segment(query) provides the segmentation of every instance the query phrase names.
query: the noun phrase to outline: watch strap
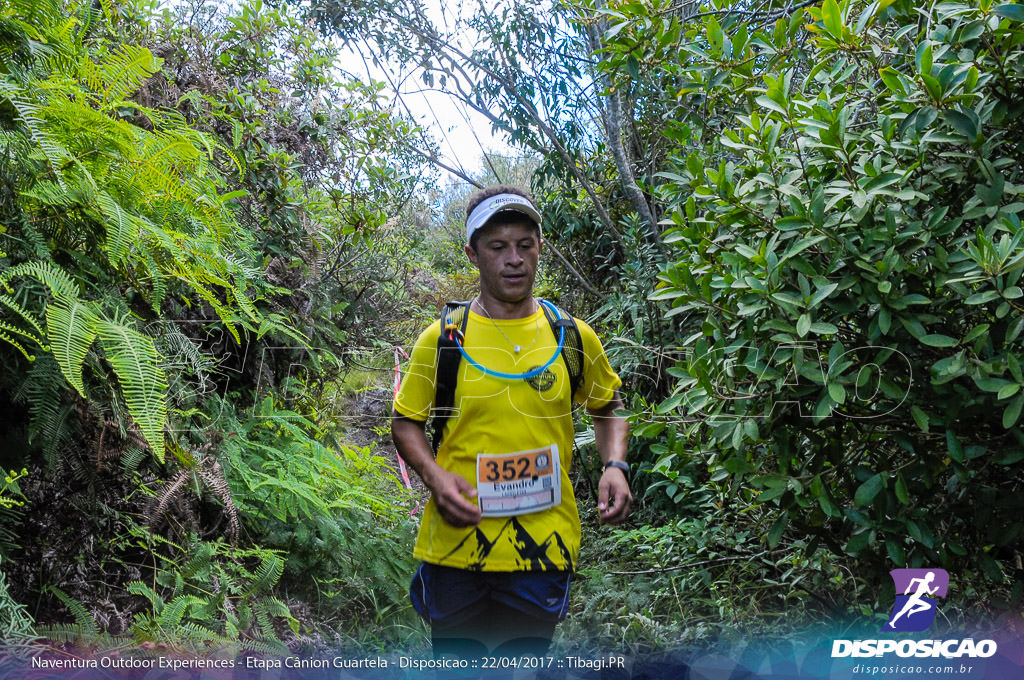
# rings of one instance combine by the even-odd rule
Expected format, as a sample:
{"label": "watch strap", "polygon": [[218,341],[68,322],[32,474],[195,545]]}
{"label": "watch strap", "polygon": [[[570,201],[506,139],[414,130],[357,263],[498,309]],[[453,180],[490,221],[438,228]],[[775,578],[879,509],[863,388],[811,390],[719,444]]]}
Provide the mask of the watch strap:
{"label": "watch strap", "polygon": [[605,471],[609,468],[616,468],[622,471],[628,475],[630,468],[629,464],[623,461],[613,460],[604,463],[603,467],[603,471]]}

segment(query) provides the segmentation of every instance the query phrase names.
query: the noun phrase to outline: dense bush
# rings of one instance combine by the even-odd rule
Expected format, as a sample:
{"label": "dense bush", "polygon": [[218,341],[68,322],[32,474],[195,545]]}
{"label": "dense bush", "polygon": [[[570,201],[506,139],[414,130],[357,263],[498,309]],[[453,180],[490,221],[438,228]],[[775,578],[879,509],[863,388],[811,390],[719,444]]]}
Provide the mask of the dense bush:
{"label": "dense bush", "polygon": [[651,428],[682,427],[689,436],[668,454],[682,460],[697,456],[737,494],[761,505],[769,547],[807,535],[811,544],[856,558],[859,574],[880,584],[891,566],[942,565],[970,578],[1021,585],[1019,553],[1024,431],[1021,426],[1024,295],[1019,284],[1024,267],[1021,186],[1024,17],[1018,5],[941,3],[926,11],[910,2],[827,2],[759,26],[715,10],[687,27],[679,75],[680,96],[694,103],[693,125],[703,143],[681,151],[661,190],[674,205],[665,239],[675,249],[654,296],[667,303],[684,339],[676,393],[659,408],[664,422]]}

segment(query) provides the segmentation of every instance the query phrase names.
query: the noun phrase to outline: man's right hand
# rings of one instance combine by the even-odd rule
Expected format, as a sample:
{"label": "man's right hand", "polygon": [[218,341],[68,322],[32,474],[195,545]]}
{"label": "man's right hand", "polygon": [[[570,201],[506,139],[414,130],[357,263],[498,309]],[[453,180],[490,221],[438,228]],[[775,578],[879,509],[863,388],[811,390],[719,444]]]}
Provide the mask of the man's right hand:
{"label": "man's right hand", "polygon": [[478,504],[472,500],[477,497],[477,491],[470,482],[461,476],[435,465],[433,469],[425,476],[424,481],[433,494],[434,499],[442,517],[448,524],[458,528],[474,526],[480,523],[482,515]]}
{"label": "man's right hand", "polygon": [[477,491],[473,485],[463,477],[445,470],[437,464],[425,434],[425,422],[405,418],[393,411],[392,426],[392,435],[398,453],[417,473],[431,491],[442,518],[450,525],[460,528],[474,526],[480,523],[482,515],[476,501]]}

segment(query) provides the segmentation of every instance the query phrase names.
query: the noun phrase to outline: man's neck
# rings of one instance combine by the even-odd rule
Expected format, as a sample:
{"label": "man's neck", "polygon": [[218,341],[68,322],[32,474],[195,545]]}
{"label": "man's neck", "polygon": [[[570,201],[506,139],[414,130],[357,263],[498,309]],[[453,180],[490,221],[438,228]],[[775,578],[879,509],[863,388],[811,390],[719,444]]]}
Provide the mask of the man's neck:
{"label": "man's neck", "polygon": [[474,311],[483,313],[484,316],[488,316],[493,319],[519,319],[531,316],[536,312],[538,305],[532,295],[527,297],[520,301],[512,302],[503,301],[483,293],[475,299]]}

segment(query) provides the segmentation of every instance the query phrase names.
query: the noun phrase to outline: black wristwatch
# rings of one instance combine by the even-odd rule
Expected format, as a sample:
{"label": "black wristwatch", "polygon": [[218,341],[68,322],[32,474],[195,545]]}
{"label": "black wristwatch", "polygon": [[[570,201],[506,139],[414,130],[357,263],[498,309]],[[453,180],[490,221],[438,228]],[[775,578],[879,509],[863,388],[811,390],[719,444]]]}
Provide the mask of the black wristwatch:
{"label": "black wristwatch", "polygon": [[603,471],[607,471],[607,469],[611,467],[616,468],[621,470],[628,476],[630,469],[629,464],[623,461],[613,460],[606,462],[603,466]]}

